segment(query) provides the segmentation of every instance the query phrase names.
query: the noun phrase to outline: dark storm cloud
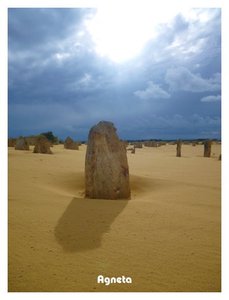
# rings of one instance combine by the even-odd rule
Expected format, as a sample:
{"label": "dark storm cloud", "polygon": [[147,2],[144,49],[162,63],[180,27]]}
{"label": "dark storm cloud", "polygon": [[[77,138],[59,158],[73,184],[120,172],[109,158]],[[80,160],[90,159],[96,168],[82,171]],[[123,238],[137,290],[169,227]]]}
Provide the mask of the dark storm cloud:
{"label": "dark storm cloud", "polygon": [[31,50],[35,50],[35,52],[37,48],[43,48],[50,47],[53,43],[55,44],[63,39],[66,39],[66,36],[71,35],[80,25],[83,19],[84,15],[90,11],[86,9],[69,10],[71,9],[38,9],[34,8],[28,9],[21,9],[17,8],[15,9],[9,9],[9,40],[12,50],[19,50],[26,51],[26,49]]}
{"label": "dark storm cloud", "polygon": [[180,13],[169,23],[158,26],[158,36],[153,40],[149,41],[140,55],[121,64],[117,64],[105,57],[99,56],[95,50],[95,46],[85,25],[85,21],[97,12],[93,9],[9,9],[9,135],[15,136],[39,133],[46,130],[52,130],[61,137],[68,135],[78,138],[85,139],[89,128],[97,122],[105,119],[113,121],[123,138],[155,138],[220,137],[220,95],[221,91],[220,82],[220,9],[195,10],[195,18],[188,19]]}

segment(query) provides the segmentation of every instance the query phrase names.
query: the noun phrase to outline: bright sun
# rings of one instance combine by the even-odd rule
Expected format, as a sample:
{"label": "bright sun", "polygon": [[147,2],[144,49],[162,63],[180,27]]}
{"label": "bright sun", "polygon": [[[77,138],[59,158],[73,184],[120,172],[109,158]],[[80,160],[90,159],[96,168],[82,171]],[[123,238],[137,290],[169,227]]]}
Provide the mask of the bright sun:
{"label": "bright sun", "polygon": [[134,57],[140,53],[147,41],[157,36],[157,25],[161,23],[168,22],[175,15],[175,11],[170,9],[166,10],[160,7],[134,5],[133,2],[131,6],[117,5],[99,7],[95,16],[87,21],[86,25],[88,30],[91,35],[96,47],[96,51],[99,55],[107,57],[117,63],[121,63]]}

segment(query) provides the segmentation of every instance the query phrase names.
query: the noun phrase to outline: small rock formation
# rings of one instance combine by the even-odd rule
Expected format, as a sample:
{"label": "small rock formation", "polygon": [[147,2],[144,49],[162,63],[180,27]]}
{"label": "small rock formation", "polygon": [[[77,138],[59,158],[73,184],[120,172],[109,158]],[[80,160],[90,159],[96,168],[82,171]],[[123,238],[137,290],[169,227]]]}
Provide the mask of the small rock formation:
{"label": "small rock formation", "polygon": [[79,150],[79,146],[78,143],[74,142],[70,137],[67,137],[64,143],[64,148],[66,149],[75,150]]}
{"label": "small rock formation", "polygon": [[218,158],[219,161],[221,161],[221,153]]}
{"label": "small rock formation", "polygon": [[210,157],[211,155],[211,147],[212,141],[210,140],[206,140],[204,143],[204,157]]}
{"label": "small rock formation", "polygon": [[33,153],[51,154],[52,154],[52,151],[50,149],[51,144],[48,139],[44,136],[41,135],[36,138],[36,141]]}
{"label": "small rock formation", "polygon": [[27,141],[28,141],[29,145],[33,146],[37,143],[36,142],[37,137],[35,136],[28,136],[30,137],[26,137]]}
{"label": "small rock formation", "polygon": [[15,150],[29,150],[29,144],[27,140],[25,139],[27,138],[21,137],[17,139],[16,142],[15,146]]}
{"label": "small rock formation", "polygon": [[141,142],[136,142],[132,144],[135,146],[133,147],[138,148],[142,148],[143,147]]}
{"label": "small rock formation", "polygon": [[134,146],[131,150],[131,153],[134,154],[135,154],[135,148]]}
{"label": "small rock formation", "polygon": [[8,147],[15,147],[16,143],[16,139],[14,138],[8,138]]}
{"label": "small rock formation", "polygon": [[129,171],[127,159],[126,148],[123,142],[120,141],[118,137],[113,123],[105,121],[101,121],[96,125],[92,127],[89,133],[85,165],[85,196],[90,198],[105,199],[126,199],[130,198]]}
{"label": "small rock formation", "polygon": [[158,147],[158,143],[155,141],[146,141],[144,144],[144,146],[149,147]]}
{"label": "small rock formation", "polygon": [[182,144],[181,140],[178,140],[176,143],[177,147],[176,148],[176,157],[181,157],[181,148]]}

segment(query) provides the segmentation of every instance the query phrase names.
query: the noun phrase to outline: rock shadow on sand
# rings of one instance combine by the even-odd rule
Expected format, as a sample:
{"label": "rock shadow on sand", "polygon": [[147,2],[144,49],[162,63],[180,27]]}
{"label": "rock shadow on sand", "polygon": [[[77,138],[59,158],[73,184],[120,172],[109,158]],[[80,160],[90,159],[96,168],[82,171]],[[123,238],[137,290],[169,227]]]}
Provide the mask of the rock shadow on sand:
{"label": "rock shadow on sand", "polygon": [[66,252],[77,252],[89,250],[97,248],[101,246],[103,235],[109,232],[111,225],[115,219],[122,211],[128,203],[128,200],[104,200],[98,199],[76,198],[74,197],[59,220],[57,225],[55,228],[55,237],[58,242]]}

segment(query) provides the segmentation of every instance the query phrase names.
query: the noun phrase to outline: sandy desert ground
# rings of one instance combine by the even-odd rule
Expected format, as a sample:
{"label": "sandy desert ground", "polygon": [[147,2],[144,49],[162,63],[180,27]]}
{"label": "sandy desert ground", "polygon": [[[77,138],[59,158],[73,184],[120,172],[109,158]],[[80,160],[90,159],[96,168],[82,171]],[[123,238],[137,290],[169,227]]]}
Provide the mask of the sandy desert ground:
{"label": "sandy desert ground", "polygon": [[[128,153],[132,196],[132,200],[96,200],[84,199],[84,164],[86,145],[81,145],[79,151],[64,149],[62,144],[52,147],[54,155],[34,154],[30,151],[19,151],[9,148],[9,202],[8,211],[9,233],[9,291],[168,291],[220,291],[221,287],[221,231],[221,162],[217,160],[221,150],[219,145],[213,145],[211,158],[203,158],[203,146],[182,145],[182,158],[175,157],[175,146],[169,145],[153,148],[136,149],[136,154]],[[110,277],[123,275],[132,277],[133,284],[120,284],[105,286],[96,282],[99,274]]]}

